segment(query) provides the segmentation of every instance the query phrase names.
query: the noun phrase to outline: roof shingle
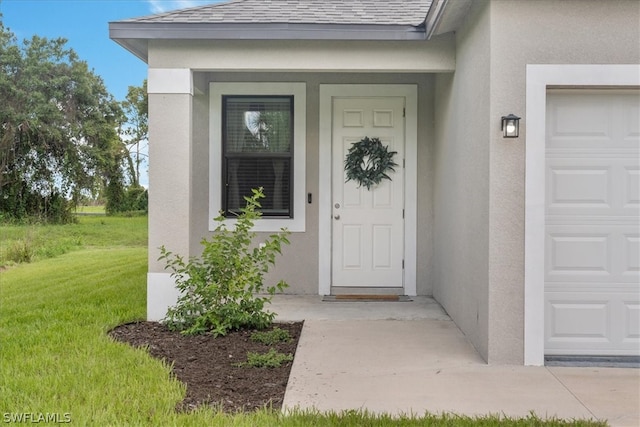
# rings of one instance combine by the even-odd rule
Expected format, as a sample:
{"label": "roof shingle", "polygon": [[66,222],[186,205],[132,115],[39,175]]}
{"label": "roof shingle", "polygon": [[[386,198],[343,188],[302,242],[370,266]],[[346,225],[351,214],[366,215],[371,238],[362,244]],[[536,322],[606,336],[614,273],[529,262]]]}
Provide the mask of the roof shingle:
{"label": "roof shingle", "polygon": [[157,23],[181,23],[270,24],[326,24],[349,25],[405,25],[418,26],[423,24],[432,0],[231,0],[226,2],[185,9],[159,14],[125,20],[120,22]]}

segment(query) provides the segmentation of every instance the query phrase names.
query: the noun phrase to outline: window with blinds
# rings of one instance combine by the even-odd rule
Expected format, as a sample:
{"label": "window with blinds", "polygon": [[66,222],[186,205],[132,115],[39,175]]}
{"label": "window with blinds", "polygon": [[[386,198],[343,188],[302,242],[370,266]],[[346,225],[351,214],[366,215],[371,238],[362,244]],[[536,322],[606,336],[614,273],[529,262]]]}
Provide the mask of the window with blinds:
{"label": "window with blinds", "polygon": [[261,201],[263,217],[293,218],[292,198],[293,192],[293,96],[236,96],[228,95],[222,97],[223,110],[222,147],[223,152],[222,179],[222,208],[226,217],[234,217],[245,204],[244,196],[250,196],[252,189],[262,187],[265,197]]}

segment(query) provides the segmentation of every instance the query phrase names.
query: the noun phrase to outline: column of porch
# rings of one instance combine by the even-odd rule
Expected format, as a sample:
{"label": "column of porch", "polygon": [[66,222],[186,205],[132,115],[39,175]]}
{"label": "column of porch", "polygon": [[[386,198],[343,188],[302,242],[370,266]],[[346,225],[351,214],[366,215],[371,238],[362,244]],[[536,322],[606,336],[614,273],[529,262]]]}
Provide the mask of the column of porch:
{"label": "column of porch", "polygon": [[162,261],[158,261],[161,246],[165,246],[169,251],[188,257],[190,244],[191,193],[192,109],[193,86],[191,69],[156,69],[150,68],[148,78],[149,124],[149,228],[147,292],[147,320],[161,320],[166,314],[167,308],[175,303],[178,295],[174,282]]}

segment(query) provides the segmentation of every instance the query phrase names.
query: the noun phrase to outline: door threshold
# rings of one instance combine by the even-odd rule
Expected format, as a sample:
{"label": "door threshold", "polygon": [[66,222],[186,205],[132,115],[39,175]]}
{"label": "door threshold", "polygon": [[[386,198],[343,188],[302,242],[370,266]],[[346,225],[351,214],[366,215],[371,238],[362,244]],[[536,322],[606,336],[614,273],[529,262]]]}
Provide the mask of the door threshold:
{"label": "door threshold", "polygon": [[338,295],[325,295],[322,301],[327,302],[409,302],[413,300],[410,297],[405,295],[389,295],[367,294],[342,294]]}

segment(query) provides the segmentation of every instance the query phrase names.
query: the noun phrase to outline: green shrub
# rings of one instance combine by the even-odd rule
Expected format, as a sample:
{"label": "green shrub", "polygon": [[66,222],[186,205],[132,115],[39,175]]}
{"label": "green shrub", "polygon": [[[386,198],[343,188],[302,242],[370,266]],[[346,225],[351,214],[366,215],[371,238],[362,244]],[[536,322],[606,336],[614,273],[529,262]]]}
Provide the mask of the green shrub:
{"label": "green shrub", "polygon": [[281,367],[283,363],[293,361],[293,355],[281,353],[272,348],[266,353],[247,352],[247,361],[235,365],[241,367],[266,368],[274,368]]}
{"label": "green shrub", "polygon": [[72,214],[72,203],[65,198],[62,194],[54,191],[48,194],[40,194],[29,189],[22,185],[3,187],[2,197],[0,197],[0,221],[3,223],[26,224],[35,223],[64,224],[73,223],[75,220]]}
{"label": "green shrub", "polygon": [[215,219],[218,224],[212,237],[202,240],[203,250],[201,257],[191,257],[187,262],[182,256],[171,253],[163,245],[159,260],[165,260],[167,269],[172,270],[172,275],[181,294],[175,306],[169,309],[164,322],[171,330],[179,330],[186,334],[197,334],[210,332],[215,336],[226,335],[229,331],[244,328],[264,329],[272,324],[275,314],[265,310],[265,304],[270,303],[273,295],[289,286],[281,280],[276,286],[264,286],[263,277],[274,264],[276,255],[281,253],[281,245],[289,243],[286,236],[290,233],[284,229],[272,235],[260,245],[253,244],[256,234],[251,231],[255,221],[261,217],[259,199],[264,197],[262,189],[252,190],[252,197],[245,197],[246,207],[242,208],[233,230],[226,229],[225,218],[221,215]]}
{"label": "green shrub", "polygon": [[291,337],[288,331],[277,327],[269,331],[257,331],[253,333],[250,337],[251,341],[261,343],[267,345],[273,345],[279,343],[287,343],[291,341]]}

